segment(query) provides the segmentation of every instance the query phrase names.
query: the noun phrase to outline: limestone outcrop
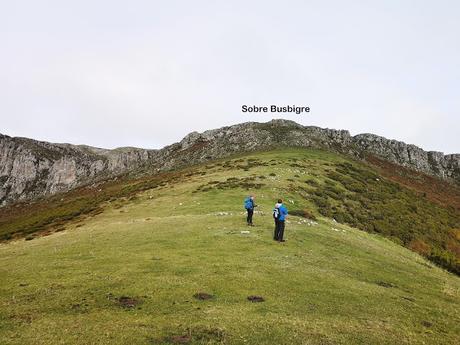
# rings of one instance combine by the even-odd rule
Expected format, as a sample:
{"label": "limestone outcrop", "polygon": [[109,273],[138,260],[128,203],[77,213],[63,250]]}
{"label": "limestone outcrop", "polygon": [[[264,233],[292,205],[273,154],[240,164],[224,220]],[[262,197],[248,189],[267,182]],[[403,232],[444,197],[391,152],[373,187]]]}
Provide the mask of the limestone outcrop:
{"label": "limestone outcrop", "polygon": [[200,133],[194,132],[189,134],[181,141],[158,150],[151,150],[135,148],[120,148],[112,150],[66,144],[55,144],[23,138],[14,138],[0,134],[0,206],[19,200],[31,199],[71,189],[82,184],[136,170],[141,170],[146,173],[159,172],[205,162],[214,159],[226,157],[238,153],[285,147],[316,148],[348,155],[358,159],[365,159],[369,154],[395,164],[460,184],[460,154],[445,155],[440,152],[425,151],[417,146],[371,134],[360,134],[352,137],[347,130],[326,129],[310,126],[304,126],[288,120],[273,120],[266,123],[249,122],[207,131]]}

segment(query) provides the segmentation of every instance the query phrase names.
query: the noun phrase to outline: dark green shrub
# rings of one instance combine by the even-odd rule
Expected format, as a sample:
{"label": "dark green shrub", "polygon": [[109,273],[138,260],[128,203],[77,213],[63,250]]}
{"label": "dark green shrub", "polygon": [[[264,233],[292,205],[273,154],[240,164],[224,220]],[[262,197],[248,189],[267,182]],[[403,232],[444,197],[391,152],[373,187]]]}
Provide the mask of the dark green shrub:
{"label": "dark green shrub", "polygon": [[311,179],[307,180],[304,182],[312,186],[317,187],[319,186],[319,184],[316,180]]}

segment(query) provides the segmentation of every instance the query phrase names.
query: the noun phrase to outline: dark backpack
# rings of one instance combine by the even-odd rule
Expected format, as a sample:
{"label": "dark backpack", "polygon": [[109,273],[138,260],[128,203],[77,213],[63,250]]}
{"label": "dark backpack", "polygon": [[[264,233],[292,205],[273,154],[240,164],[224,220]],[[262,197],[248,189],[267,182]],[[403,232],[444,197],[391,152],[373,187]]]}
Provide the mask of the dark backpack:
{"label": "dark backpack", "polygon": [[280,215],[280,211],[279,208],[275,207],[273,211],[273,217],[274,219],[278,219]]}

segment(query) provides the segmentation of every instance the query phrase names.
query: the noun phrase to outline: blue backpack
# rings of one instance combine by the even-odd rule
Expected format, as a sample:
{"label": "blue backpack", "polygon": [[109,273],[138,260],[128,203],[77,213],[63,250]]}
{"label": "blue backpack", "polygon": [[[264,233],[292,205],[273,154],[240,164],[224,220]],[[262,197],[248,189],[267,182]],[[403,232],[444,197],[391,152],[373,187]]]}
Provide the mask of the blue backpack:
{"label": "blue backpack", "polygon": [[247,197],[244,202],[244,206],[246,210],[253,208],[253,204],[251,199],[249,198],[251,197]]}

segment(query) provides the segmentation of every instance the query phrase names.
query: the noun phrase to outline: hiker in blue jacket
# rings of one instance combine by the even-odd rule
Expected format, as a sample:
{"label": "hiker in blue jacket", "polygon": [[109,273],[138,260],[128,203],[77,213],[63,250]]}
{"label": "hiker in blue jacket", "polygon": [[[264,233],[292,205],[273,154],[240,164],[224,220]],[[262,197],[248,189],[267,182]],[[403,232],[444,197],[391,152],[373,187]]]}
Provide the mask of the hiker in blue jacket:
{"label": "hiker in blue jacket", "polygon": [[247,211],[247,225],[250,226],[254,226],[253,223],[252,219],[254,211],[254,208],[257,207],[257,206],[254,201],[254,197],[255,196],[251,195],[247,197],[244,202],[244,206]]}
{"label": "hiker in blue jacket", "polygon": [[283,240],[285,225],[285,221],[287,214],[288,216],[288,211],[284,204],[283,204],[281,199],[278,199],[278,201],[275,205],[275,207],[273,211],[273,215],[275,222],[274,240],[281,242],[285,242],[284,238]]}

